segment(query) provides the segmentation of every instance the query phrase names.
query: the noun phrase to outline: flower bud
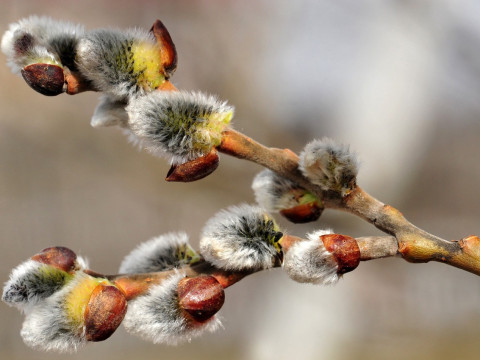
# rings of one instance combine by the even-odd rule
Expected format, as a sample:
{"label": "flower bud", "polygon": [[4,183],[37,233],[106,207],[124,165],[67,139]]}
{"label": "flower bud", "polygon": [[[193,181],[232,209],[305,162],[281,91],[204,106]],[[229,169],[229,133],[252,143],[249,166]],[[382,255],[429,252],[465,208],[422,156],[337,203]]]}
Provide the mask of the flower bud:
{"label": "flower bud", "polygon": [[296,223],[304,223],[318,220],[323,210],[323,206],[321,200],[313,194],[291,181],[277,174],[270,170],[264,170],[255,177],[252,185],[255,195],[256,201],[269,212],[278,212],[290,221]]}
{"label": "flower bud", "polygon": [[326,234],[320,237],[324,244],[326,250],[332,254],[337,264],[337,274],[343,274],[352,271],[359,265],[360,259],[360,250],[357,241],[353,238],[349,236],[337,234]]}
{"label": "flower bud", "polygon": [[85,335],[87,341],[102,341],[110,337],[120,324],[125,316],[127,309],[127,302],[123,293],[114,286],[109,285],[99,284],[93,291],[87,305],[84,316],[85,320]]}
{"label": "flower bud", "polygon": [[300,155],[300,160],[299,165],[303,175],[309,179],[312,183],[320,186],[325,191],[333,191],[338,192],[343,196],[349,193],[356,185],[356,177],[358,173],[358,161],[355,155],[349,151],[348,146],[339,144],[332,140],[324,137],[322,140],[315,140],[306,145],[305,149]]}
{"label": "flower bud", "polygon": [[179,304],[182,309],[189,313],[193,320],[202,323],[208,320],[218,312],[223,305],[225,298],[224,290],[219,282],[212,276],[203,275],[192,278],[184,278],[179,281],[177,290],[179,299]]}
{"label": "flower bud", "polygon": [[1,46],[14,73],[21,73],[28,85],[41,94],[49,96],[57,95],[65,91],[64,67],[67,66],[71,69],[75,69],[75,51],[77,42],[84,32],[82,27],[65,22],[55,21],[47,17],[31,16],[10,25],[8,30],[3,34]]}
{"label": "flower bud", "polygon": [[160,53],[162,61],[162,69],[164,73],[166,78],[169,78],[173,74],[176,69],[177,63],[177,54],[175,46],[168,31],[164,25],[161,21],[157,19],[154,23],[150,31],[155,37],[161,49]]}
{"label": "flower bud", "polygon": [[[151,287],[148,293],[131,300],[128,311],[123,322],[127,331],[140,336],[155,343],[165,343],[173,345],[187,341],[199,336],[206,331],[214,332],[221,324],[217,316],[212,316],[215,310],[219,309],[223,303],[221,291],[216,283],[210,279],[206,279],[202,277],[198,280],[191,279],[180,283],[185,275],[181,273],[176,273],[159,284]],[[201,309],[203,305],[205,312],[204,314]]]}
{"label": "flower bud", "polygon": [[21,70],[21,74],[28,85],[33,89],[43,95],[50,96],[58,95],[64,92],[64,86],[65,82],[63,70],[59,65],[49,64],[35,63],[27,66]]}
{"label": "flower bud", "polygon": [[200,252],[206,261],[220,269],[237,271],[248,270],[257,270],[271,268],[278,262],[281,256],[281,250],[278,243],[283,236],[273,219],[262,208],[244,204],[239,206],[233,206],[218,213],[207,222],[203,230],[200,242]]}
{"label": "flower bud", "polygon": [[168,270],[197,262],[200,257],[189,244],[187,234],[181,232],[179,233],[170,233],[156,237],[146,242],[142,243],[125,257],[120,266],[119,273],[125,274],[155,272]]}
{"label": "flower bud", "polygon": [[[130,100],[127,110],[129,117],[129,125],[132,132],[147,149],[158,156],[163,156],[170,160],[172,164],[181,164],[212,153],[212,149],[220,144],[222,139],[222,131],[227,127],[233,116],[233,108],[213,97],[200,93],[181,91],[156,91]],[[213,152],[206,160],[209,165],[208,169],[212,169],[215,164],[215,157]],[[204,173],[203,169],[200,173]]]}
{"label": "flower bud", "polygon": [[93,87],[120,100],[124,100],[133,96],[141,95],[154,90],[162,85],[166,80],[163,68],[162,46],[158,44],[153,34],[139,29],[118,30],[108,29],[98,29],[87,33],[78,43],[76,62],[79,72],[92,83]]}
{"label": "flower bud", "polygon": [[77,262],[77,255],[71,250],[65,247],[51,247],[43,250],[39,253],[31,257],[32,260],[55,267],[66,272],[71,272],[79,265]]}
{"label": "flower bud", "polygon": [[105,279],[95,278],[82,272],[77,272],[68,284],[48,298],[32,307],[27,314],[21,330],[22,337],[26,344],[34,348],[48,351],[52,350],[62,352],[74,352],[88,341],[99,341],[108,338],[115,330],[121,322],[126,311],[126,300],[122,293],[114,287]]}
{"label": "flower bud", "polygon": [[3,291],[2,300],[8,304],[16,307],[22,311],[26,311],[39,302],[47,298],[62,288],[73,278],[73,274],[76,270],[83,269],[87,267],[86,261],[77,255],[71,250],[64,247],[53,247],[45,249],[17,267],[11,273],[10,278],[5,285]]}
{"label": "flower bud", "polygon": [[332,234],[330,230],[322,230],[307,234],[307,240],[298,241],[290,245],[285,254],[283,266],[291,278],[297,282],[329,285],[337,282],[342,274],[353,270],[358,266],[360,259],[360,250],[355,239],[348,236],[336,234]]}
{"label": "flower bud", "polygon": [[171,182],[190,182],[194,181],[199,180],[209,175],[214,171],[215,171],[219,164],[219,158],[216,149],[212,147],[212,150],[206,155],[200,157],[196,159],[188,161],[182,164],[173,165],[169,171],[165,180]]}

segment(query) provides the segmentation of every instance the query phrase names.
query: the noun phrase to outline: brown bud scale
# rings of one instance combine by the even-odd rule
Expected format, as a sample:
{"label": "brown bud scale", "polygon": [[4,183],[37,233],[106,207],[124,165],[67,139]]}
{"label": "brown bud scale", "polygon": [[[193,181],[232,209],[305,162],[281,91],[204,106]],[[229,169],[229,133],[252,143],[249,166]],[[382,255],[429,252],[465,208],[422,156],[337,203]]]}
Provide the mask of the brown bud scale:
{"label": "brown bud scale", "polygon": [[127,302],[125,296],[120,290],[113,286],[100,284],[93,291],[85,311],[84,317],[85,321],[85,334],[87,341],[102,341],[110,337],[118,327],[122,321],[127,311]]}
{"label": "brown bud scale", "polygon": [[24,79],[31,88],[40,93],[47,96],[55,96],[61,94],[64,90],[64,84],[65,82],[63,70],[60,66],[51,64],[44,64],[38,63],[26,66],[21,72]]}
{"label": "brown bud scale", "polygon": [[43,250],[39,253],[31,257],[32,260],[55,267],[66,272],[70,272],[75,270],[75,262],[77,257],[75,253],[71,250],[65,247],[51,247]]}
{"label": "brown bud scale", "polygon": [[349,236],[338,234],[327,234],[320,237],[324,244],[327,251],[329,251],[334,257],[338,265],[337,273],[342,274],[352,271],[359,265],[360,259],[360,250],[356,239]]}
{"label": "brown bud scale", "polygon": [[225,298],[224,290],[221,285],[213,276],[206,275],[202,275],[197,277],[187,278],[180,280],[177,290],[180,307],[190,315],[193,320],[201,323],[206,321],[218,312],[223,305]]}
{"label": "brown bud scale", "polygon": [[164,25],[160,20],[156,20],[151,29],[149,30],[152,32],[161,48],[161,54],[163,69],[164,74],[167,79],[173,74],[176,69],[177,65],[177,55],[176,48],[174,44],[168,31]]}
{"label": "brown bud scale", "polygon": [[209,175],[218,167],[219,163],[219,158],[216,149],[212,147],[212,150],[206,155],[190,161],[177,165],[172,165],[169,171],[165,180],[167,181],[180,182],[190,182],[194,181],[199,180]]}
{"label": "brown bud scale", "polygon": [[306,223],[315,221],[319,218],[323,211],[323,208],[319,206],[320,205],[316,202],[309,203],[300,205],[287,209],[280,210],[280,214],[290,221],[294,223]]}

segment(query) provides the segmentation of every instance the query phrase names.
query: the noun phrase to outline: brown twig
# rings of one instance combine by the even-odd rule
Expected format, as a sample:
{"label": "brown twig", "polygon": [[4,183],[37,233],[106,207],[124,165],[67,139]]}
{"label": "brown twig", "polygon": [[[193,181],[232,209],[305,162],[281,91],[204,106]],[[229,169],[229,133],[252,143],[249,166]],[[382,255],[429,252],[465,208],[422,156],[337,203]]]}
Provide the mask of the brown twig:
{"label": "brown twig", "polygon": [[[245,277],[261,270],[247,271],[225,271],[214,267],[202,259],[200,261],[192,265],[185,266],[179,269],[151,273],[137,274],[128,274],[102,275],[91,270],[86,270],[87,273],[97,277],[104,277],[117,285],[123,291],[128,301],[147,292],[152,285],[158,284],[179,271],[183,272],[188,277],[194,277],[202,275],[211,275],[219,282],[224,289],[233,285]],[[398,244],[394,237],[390,236],[376,236],[374,237],[360,237],[356,239],[360,248],[360,260],[363,261],[394,256],[398,254]],[[286,235],[282,245],[283,250],[287,251],[290,246],[295,242],[304,240],[298,237]],[[282,265],[278,262],[274,267],[279,267]]]}
{"label": "brown twig", "polygon": [[395,237],[398,243],[398,251],[404,259],[410,262],[418,262],[439,261],[459,268],[480,275],[480,239],[474,235],[458,241],[447,241],[418,228],[405,219],[401,212],[391,206],[384,204],[368,194],[357,185],[350,193],[343,197],[338,192],[326,191],[308,181],[299,170],[298,156],[288,149],[283,150],[265,147],[248,137],[234,130],[228,130],[223,132],[223,141],[217,149],[221,152],[257,163],[297,183],[315,194],[323,200],[325,208],[333,208],[349,212],[362,218],[386,233]]}

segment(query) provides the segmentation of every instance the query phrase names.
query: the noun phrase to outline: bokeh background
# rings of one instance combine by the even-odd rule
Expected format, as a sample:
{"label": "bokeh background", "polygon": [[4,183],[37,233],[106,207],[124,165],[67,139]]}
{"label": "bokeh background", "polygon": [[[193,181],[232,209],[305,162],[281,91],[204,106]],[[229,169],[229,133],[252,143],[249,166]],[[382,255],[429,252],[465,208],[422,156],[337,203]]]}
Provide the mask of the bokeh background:
{"label": "bokeh background", "polygon": [[[3,0],[0,4],[0,32],[22,17],[37,14],[84,24],[89,29],[101,27],[149,27],[157,17],[166,24],[178,49],[179,63],[173,81],[179,88],[212,92],[236,106],[235,127],[267,145],[301,150],[304,143],[328,135],[351,145],[363,162],[358,182],[374,196],[397,207],[417,225],[444,238],[457,239],[480,232],[479,214],[480,142],[480,3],[476,0],[375,0],[147,1],[53,1],[45,0],[25,1]],[[94,93],[48,98],[33,92],[22,79],[11,74],[2,53],[0,67],[0,281],[7,281],[10,269],[46,246],[64,245],[89,258],[92,269],[105,273],[115,273],[123,256],[141,242],[164,232],[186,230],[195,245],[204,222],[222,207],[255,200],[249,186],[260,166],[223,156],[218,170],[210,177],[192,184],[174,184],[163,181],[169,166],[165,161],[135,150],[116,128],[93,129],[88,125],[99,95]],[[23,316],[14,309],[0,303],[0,359],[292,359],[478,359],[480,355],[480,278],[441,264],[409,264],[398,258],[365,263],[334,287],[317,287],[292,283],[280,269],[253,275],[228,290],[223,310],[224,329],[178,347],[154,345],[129,335],[121,328],[107,341],[90,345],[75,355],[46,354],[26,348],[19,335]],[[296,226],[280,221],[290,233],[301,236],[318,227],[332,227],[338,232],[358,236],[378,234],[377,230],[351,215],[327,210],[317,224]]]}

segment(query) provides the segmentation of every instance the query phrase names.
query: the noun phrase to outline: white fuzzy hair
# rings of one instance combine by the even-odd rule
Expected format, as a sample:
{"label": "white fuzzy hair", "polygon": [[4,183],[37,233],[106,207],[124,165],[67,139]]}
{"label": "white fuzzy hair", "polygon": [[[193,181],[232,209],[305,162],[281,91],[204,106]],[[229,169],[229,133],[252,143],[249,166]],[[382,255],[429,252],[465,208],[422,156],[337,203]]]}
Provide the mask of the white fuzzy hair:
{"label": "white fuzzy hair", "polygon": [[127,103],[121,100],[117,100],[108,95],[103,94],[100,98],[99,104],[97,106],[91,119],[90,125],[95,128],[99,127],[114,126],[118,126],[124,128],[128,126],[128,115],[125,109]]}
{"label": "white fuzzy hair", "polygon": [[266,169],[257,174],[254,179],[252,185],[256,200],[259,205],[268,211],[273,213],[299,205],[290,192],[293,189],[301,189],[301,187],[287,178],[281,176],[270,170]]}
{"label": "white fuzzy hair", "polygon": [[88,269],[89,267],[89,262],[87,258],[80,256],[77,255],[75,262],[75,269],[77,270],[81,270]]}
{"label": "white fuzzy hair", "polygon": [[119,272],[124,274],[129,273],[143,273],[161,271],[182,266],[185,262],[177,257],[177,252],[179,248],[188,245],[188,234],[181,232],[177,233],[170,233],[156,237],[139,245],[125,257],[120,266]]}
{"label": "white fuzzy hair", "polygon": [[[7,56],[8,64],[14,73],[19,74],[22,68],[41,59],[54,63],[60,64],[62,58],[66,58],[73,57],[72,51],[79,37],[84,34],[84,30],[82,26],[77,25],[67,22],[57,21],[47,17],[30,16],[9,25],[9,29],[5,32],[2,38],[1,46],[3,53]],[[26,34],[29,38],[28,46],[24,46],[20,51],[16,50],[16,42],[23,38]]]}
{"label": "white fuzzy hair", "polygon": [[183,314],[183,310],[179,308],[177,289],[178,283],[186,274],[178,272],[159,284],[151,287],[148,293],[129,302],[128,310],[123,322],[127,331],[154,343],[163,343],[171,345],[175,345],[192,339],[199,336],[206,331],[213,332],[221,326],[221,322],[216,315],[204,323],[193,323],[185,318]]}
{"label": "white fuzzy hair", "polygon": [[26,311],[33,306],[58,291],[70,280],[70,276],[65,272],[48,265],[32,260],[27,260],[13,269],[10,275],[10,279],[5,284],[3,290],[2,300],[9,305],[17,307],[21,311]]}
{"label": "white fuzzy hair", "polygon": [[218,268],[229,270],[254,270],[271,268],[274,264],[278,254],[277,250],[269,240],[276,235],[282,236],[282,234],[272,229],[273,221],[261,207],[245,204],[233,206],[219,212],[208,221],[203,229],[200,244],[200,252],[205,259]]}
{"label": "white fuzzy hair", "polygon": [[[220,141],[222,132],[226,126],[217,120],[212,119],[212,115],[233,113],[234,108],[216,97],[199,92],[177,91],[157,91],[131,99],[127,109],[131,131],[139,138],[147,149],[157,155],[165,157],[174,164],[186,162],[207,154],[211,150],[214,141]],[[215,129],[208,126],[215,125]]]}
{"label": "white fuzzy hair", "polygon": [[283,267],[289,276],[294,280],[301,283],[307,283],[329,285],[336,283],[339,279],[339,275],[337,274],[338,266],[332,254],[327,251],[320,236],[333,233],[331,230],[319,230],[314,232],[307,234],[307,240],[300,241],[295,243],[289,248],[284,257]]}
{"label": "white fuzzy hair", "polygon": [[358,173],[358,161],[356,155],[350,151],[347,145],[340,144],[333,140],[328,138],[324,138],[320,140],[315,140],[307,144],[300,156],[299,167],[303,174],[313,183],[319,185],[322,189],[326,191],[330,190],[339,191],[344,195],[348,191],[351,181],[354,180]]}
{"label": "white fuzzy hair", "polygon": [[145,30],[139,29],[128,29],[124,30],[114,29],[99,29],[88,32],[78,43],[77,52],[76,63],[82,75],[93,83],[94,87],[101,91],[105,92],[118,99],[125,99],[134,95],[143,94],[154,89],[144,89],[137,82],[138,74],[133,72],[133,64],[131,48],[132,44],[137,43],[148,43],[153,46],[157,43],[154,35]]}
{"label": "white fuzzy hair", "polygon": [[25,343],[29,346],[36,349],[47,351],[54,351],[66,353],[70,353],[75,352],[78,348],[86,343],[84,324],[76,324],[71,321],[65,311],[66,299],[70,292],[83,281],[87,280],[89,276],[82,272],[77,272],[74,278],[62,289],[46,299],[31,308],[27,314],[21,330],[21,335]]}

